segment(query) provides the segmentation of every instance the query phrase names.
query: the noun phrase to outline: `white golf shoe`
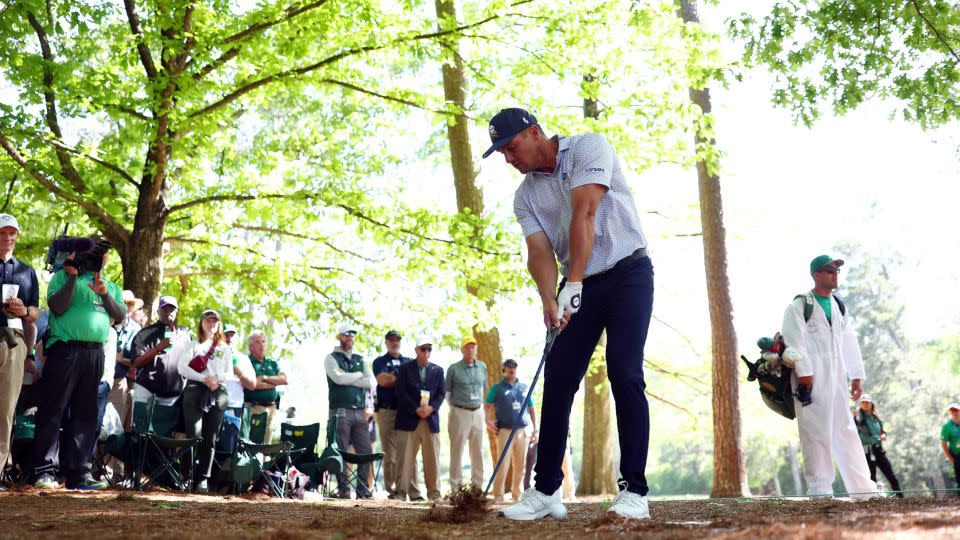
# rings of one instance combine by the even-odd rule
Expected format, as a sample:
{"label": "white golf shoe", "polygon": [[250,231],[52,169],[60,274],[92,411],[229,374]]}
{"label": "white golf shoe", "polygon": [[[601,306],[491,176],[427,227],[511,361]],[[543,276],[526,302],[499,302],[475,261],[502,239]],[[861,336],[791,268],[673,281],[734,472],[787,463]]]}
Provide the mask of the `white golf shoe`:
{"label": "white golf shoe", "polygon": [[518,502],[501,510],[500,515],[509,519],[526,521],[538,519],[550,515],[557,519],[564,519],[567,515],[567,510],[561,502],[561,496],[562,488],[558,489],[552,496],[545,495],[534,488],[530,488],[522,493]]}
{"label": "white golf shoe", "polygon": [[649,509],[647,497],[625,490],[623,490],[617,495],[608,511],[628,519],[650,519]]}

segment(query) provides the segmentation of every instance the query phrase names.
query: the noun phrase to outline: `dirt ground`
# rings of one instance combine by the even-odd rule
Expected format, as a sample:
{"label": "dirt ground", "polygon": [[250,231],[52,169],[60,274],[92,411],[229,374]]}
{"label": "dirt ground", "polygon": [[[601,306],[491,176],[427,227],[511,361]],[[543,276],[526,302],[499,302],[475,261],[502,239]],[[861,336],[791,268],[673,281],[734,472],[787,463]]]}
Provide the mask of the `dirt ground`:
{"label": "dirt ground", "polygon": [[376,501],[279,501],[260,495],[248,497],[186,495],[158,492],[107,491],[94,494],[27,488],[0,493],[0,538],[218,538],[223,537],[285,539],[314,538],[440,539],[453,538],[524,538],[576,539],[626,537],[640,537],[652,539],[723,538],[960,538],[960,501],[954,498],[940,499],[921,497],[854,502],[843,500],[664,501],[651,503],[651,521],[627,521],[608,517],[601,502],[570,504],[568,519],[559,521],[550,518],[530,523],[509,522],[491,510],[479,520],[466,523],[436,522],[447,515],[431,505]]}

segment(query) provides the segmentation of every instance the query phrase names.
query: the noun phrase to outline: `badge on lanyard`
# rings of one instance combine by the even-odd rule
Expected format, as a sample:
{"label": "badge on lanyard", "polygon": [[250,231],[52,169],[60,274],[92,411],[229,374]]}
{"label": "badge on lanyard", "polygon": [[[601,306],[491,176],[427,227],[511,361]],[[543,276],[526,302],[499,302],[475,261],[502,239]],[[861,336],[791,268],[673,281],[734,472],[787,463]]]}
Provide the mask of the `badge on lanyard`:
{"label": "badge on lanyard", "polygon": [[521,403],[516,401],[515,401],[512,403],[514,412],[515,411],[517,411],[521,410]]}

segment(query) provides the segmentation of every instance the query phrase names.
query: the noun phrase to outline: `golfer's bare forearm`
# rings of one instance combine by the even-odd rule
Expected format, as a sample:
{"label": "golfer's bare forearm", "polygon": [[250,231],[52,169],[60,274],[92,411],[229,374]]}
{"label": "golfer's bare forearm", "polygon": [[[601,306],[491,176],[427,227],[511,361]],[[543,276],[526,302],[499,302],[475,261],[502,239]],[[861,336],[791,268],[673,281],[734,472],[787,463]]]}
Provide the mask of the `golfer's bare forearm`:
{"label": "golfer's bare forearm", "polygon": [[544,233],[538,232],[527,237],[528,254],[527,267],[536,284],[538,292],[542,300],[553,299],[556,294],[557,279],[559,275],[556,258],[549,240]]}

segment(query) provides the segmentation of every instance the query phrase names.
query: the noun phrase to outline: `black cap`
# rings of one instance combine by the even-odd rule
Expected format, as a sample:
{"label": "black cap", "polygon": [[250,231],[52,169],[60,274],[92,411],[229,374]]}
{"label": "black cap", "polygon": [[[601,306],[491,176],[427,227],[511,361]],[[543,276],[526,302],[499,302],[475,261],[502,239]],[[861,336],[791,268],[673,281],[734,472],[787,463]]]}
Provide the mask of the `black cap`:
{"label": "black cap", "polygon": [[489,124],[488,129],[492,145],[487,151],[483,153],[482,157],[485,158],[494,152],[507,144],[518,134],[533,125],[538,125],[536,118],[524,109],[516,108],[509,108],[502,110],[493,117]]}
{"label": "black cap", "polygon": [[402,337],[398,332],[394,330],[391,330],[387,332],[385,336],[385,340],[390,340],[391,338],[395,338],[402,339]]}
{"label": "black cap", "polygon": [[508,359],[503,362],[503,368],[514,368],[518,367],[518,363],[514,360],[512,359]]}

